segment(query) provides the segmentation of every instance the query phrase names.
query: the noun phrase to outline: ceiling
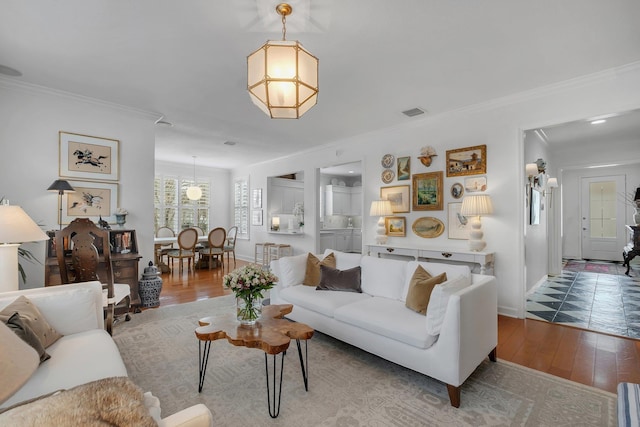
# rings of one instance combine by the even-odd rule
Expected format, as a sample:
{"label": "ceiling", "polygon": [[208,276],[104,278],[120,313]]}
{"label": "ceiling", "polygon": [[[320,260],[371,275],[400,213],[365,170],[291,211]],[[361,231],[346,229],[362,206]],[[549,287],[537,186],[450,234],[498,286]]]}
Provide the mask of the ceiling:
{"label": "ceiling", "polygon": [[[235,0],[225,3],[208,0],[64,0],[0,0],[0,65],[20,70],[22,76],[5,77],[158,113],[174,127],[157,126],[156,159],[191,164],[195,154],[199,165],[228,168],[281,156],[348,137],[425,118],[454,109],[638,61],[640,57],[640,2],[633,0],[482,0],[406,0],[399,2],[376,0],[292,0],[293,14],[287,18],[287,40],[297,39],[320,60],[320,88],[318,104],[298,120],[271,120],[252,104],[246,90],[246,56],[269,39],[281,39],[281,24],[274,10],[277,1]],[[418,106],[427,113],[410,119],[400,112]]]}

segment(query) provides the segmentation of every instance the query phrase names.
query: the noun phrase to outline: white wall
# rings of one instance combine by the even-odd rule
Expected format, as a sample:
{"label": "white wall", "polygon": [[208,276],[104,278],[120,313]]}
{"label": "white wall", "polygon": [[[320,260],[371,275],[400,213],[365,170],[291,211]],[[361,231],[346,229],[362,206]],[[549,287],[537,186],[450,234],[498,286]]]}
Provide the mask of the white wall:
{"label": "white wall", "polygon": [[[211,229],[220,226],[226,229],[233,225],[229,208],[231,201],[231,191],[232,187],[230,179],[230,171],[226,169],[213,168],[204,166],[200,166],[196,164],[196,177],[199,181],[205,179],[209,179],[211,192],[210,197],[210,203],[209,224]],[[157,161],[155,164],[155,171],[156,175],[163,175],[189,177],[193,177],[193,165]],[[209,230],[204,230],[206,234]]]}
{"label": "white wall", "polygon": [[[560,123],[611,112],[638,108],[640,104],[640,65],[634,65],[536,90],[450,113],[417,119],[408,120],[406,125],[335,142],[319,149],[297,154],[283,159],[236,169],[233,176],[251,176],[251,188],[266,188],[266,177],[301,169],[305,172],[305,212],[317,213],[316,168],[363,159],[363,194],[365,208],[379,195],[381,167],[380,158],[387,153],[413,156],[412,173],[445,170],[445,150],[483,144],[487,145],[488,169],[488,192],[493,198],[495,214],[482,219],[488,251],[496,251],[496,276],[499,288],[499,311],[504,314],[524,317],[525,284],[524,265],[524,177],[523,130]],[[251,228],[251,240],[238,243],[237,254],[252,260],[255,242],[273,241],[293,244],[296,253],[315,250],[316,219],[305,226],[307,236],[277,236],[268,234],[265,226]],[[409,232],[406,238],[389,238],[389,245],[429,246],[467,248],[467,241],[449,240],[446,233],[435,239],[422,239]],[[445,210],[435,212],[413,212],[406,214],[408,227],[420,216],[435,216],[446,222],[446,204],[452,201],[447,189],[460,178],[445,178]],[[430,168],[426,168],[415,159],[424,145],[433,145],[439,153]],[[363,222],[363,244],[374,243],[376,218],[364,217]],[[394,181],[391,185],[406,183]]]}
{"label": "white wall", "polygon": [[[58,131],[64,131],[120,140],[119,206],[128,210],[127,227],[136,228],[139,248],[144,264],[153,257],[153,195],[154,159],[154,121],[157,116],[89,99],[35,87],[15,83],[8,79],[0,79],[0,194],[9,199],[12,205],[19,205],[46,230],[58,229],[58,197],[56,193],[45,191],[58,176]],[[44,285],[44,243],[24,245],[37,255],[40,263],[22,262],[28,274],[25,287],[36,287]]]}

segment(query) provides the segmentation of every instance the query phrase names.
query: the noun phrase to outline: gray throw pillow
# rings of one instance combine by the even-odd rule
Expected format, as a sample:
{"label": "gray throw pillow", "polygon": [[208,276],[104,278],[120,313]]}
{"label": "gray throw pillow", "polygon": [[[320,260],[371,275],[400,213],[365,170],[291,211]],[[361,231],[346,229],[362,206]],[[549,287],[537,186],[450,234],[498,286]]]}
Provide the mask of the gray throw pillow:
{"label": "gray throw pillow", "polygon": [[14,312],[11,316],[0,315],[0,321],[4,322],[14,333],[33,348],[34,348],[40,357],[40,364],[51,357],[46,351],[35,332],[24,322],[18,312]]}
{"label": "gray throw pillow", "polygon": [[351,292],[362,293],[361,284],[361,270],[360,266],[345,270],[340,270],[324,265],[320,265],[320,271],[321,275],[319,284],[316,288],[316,290],[325,290]]}

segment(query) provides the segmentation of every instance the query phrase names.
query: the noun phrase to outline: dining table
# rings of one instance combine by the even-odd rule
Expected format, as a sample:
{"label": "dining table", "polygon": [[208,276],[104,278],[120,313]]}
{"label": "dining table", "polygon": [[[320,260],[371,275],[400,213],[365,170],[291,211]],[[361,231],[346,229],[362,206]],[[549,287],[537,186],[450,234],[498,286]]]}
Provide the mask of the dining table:
{"label": "dining table", "polygon": [[[158,254],[161,248],[169,244],[173,244],[177,243],[177,236],[170,236],[168,237],[154,237],[154,245],[155,263],[159,271],[163,273],[170,272],[170,267],[162,261]],[[202,235],[198,237],[198,243],[208,242],[208,235]]]}

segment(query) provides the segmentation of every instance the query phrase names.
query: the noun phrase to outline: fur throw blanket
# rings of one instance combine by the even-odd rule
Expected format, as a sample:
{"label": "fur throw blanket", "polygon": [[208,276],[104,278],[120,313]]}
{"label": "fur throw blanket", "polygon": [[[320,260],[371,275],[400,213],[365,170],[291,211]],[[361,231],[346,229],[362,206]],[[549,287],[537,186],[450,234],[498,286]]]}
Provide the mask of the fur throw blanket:
{"label": "fur throw blanket", "polygon": [[94,381],[71,389],[58,392],[11,408],[0,415],[0,425],[15,426],[148,426],[157,426],[145,405],[142,390],[126,377],[114,377]]}

